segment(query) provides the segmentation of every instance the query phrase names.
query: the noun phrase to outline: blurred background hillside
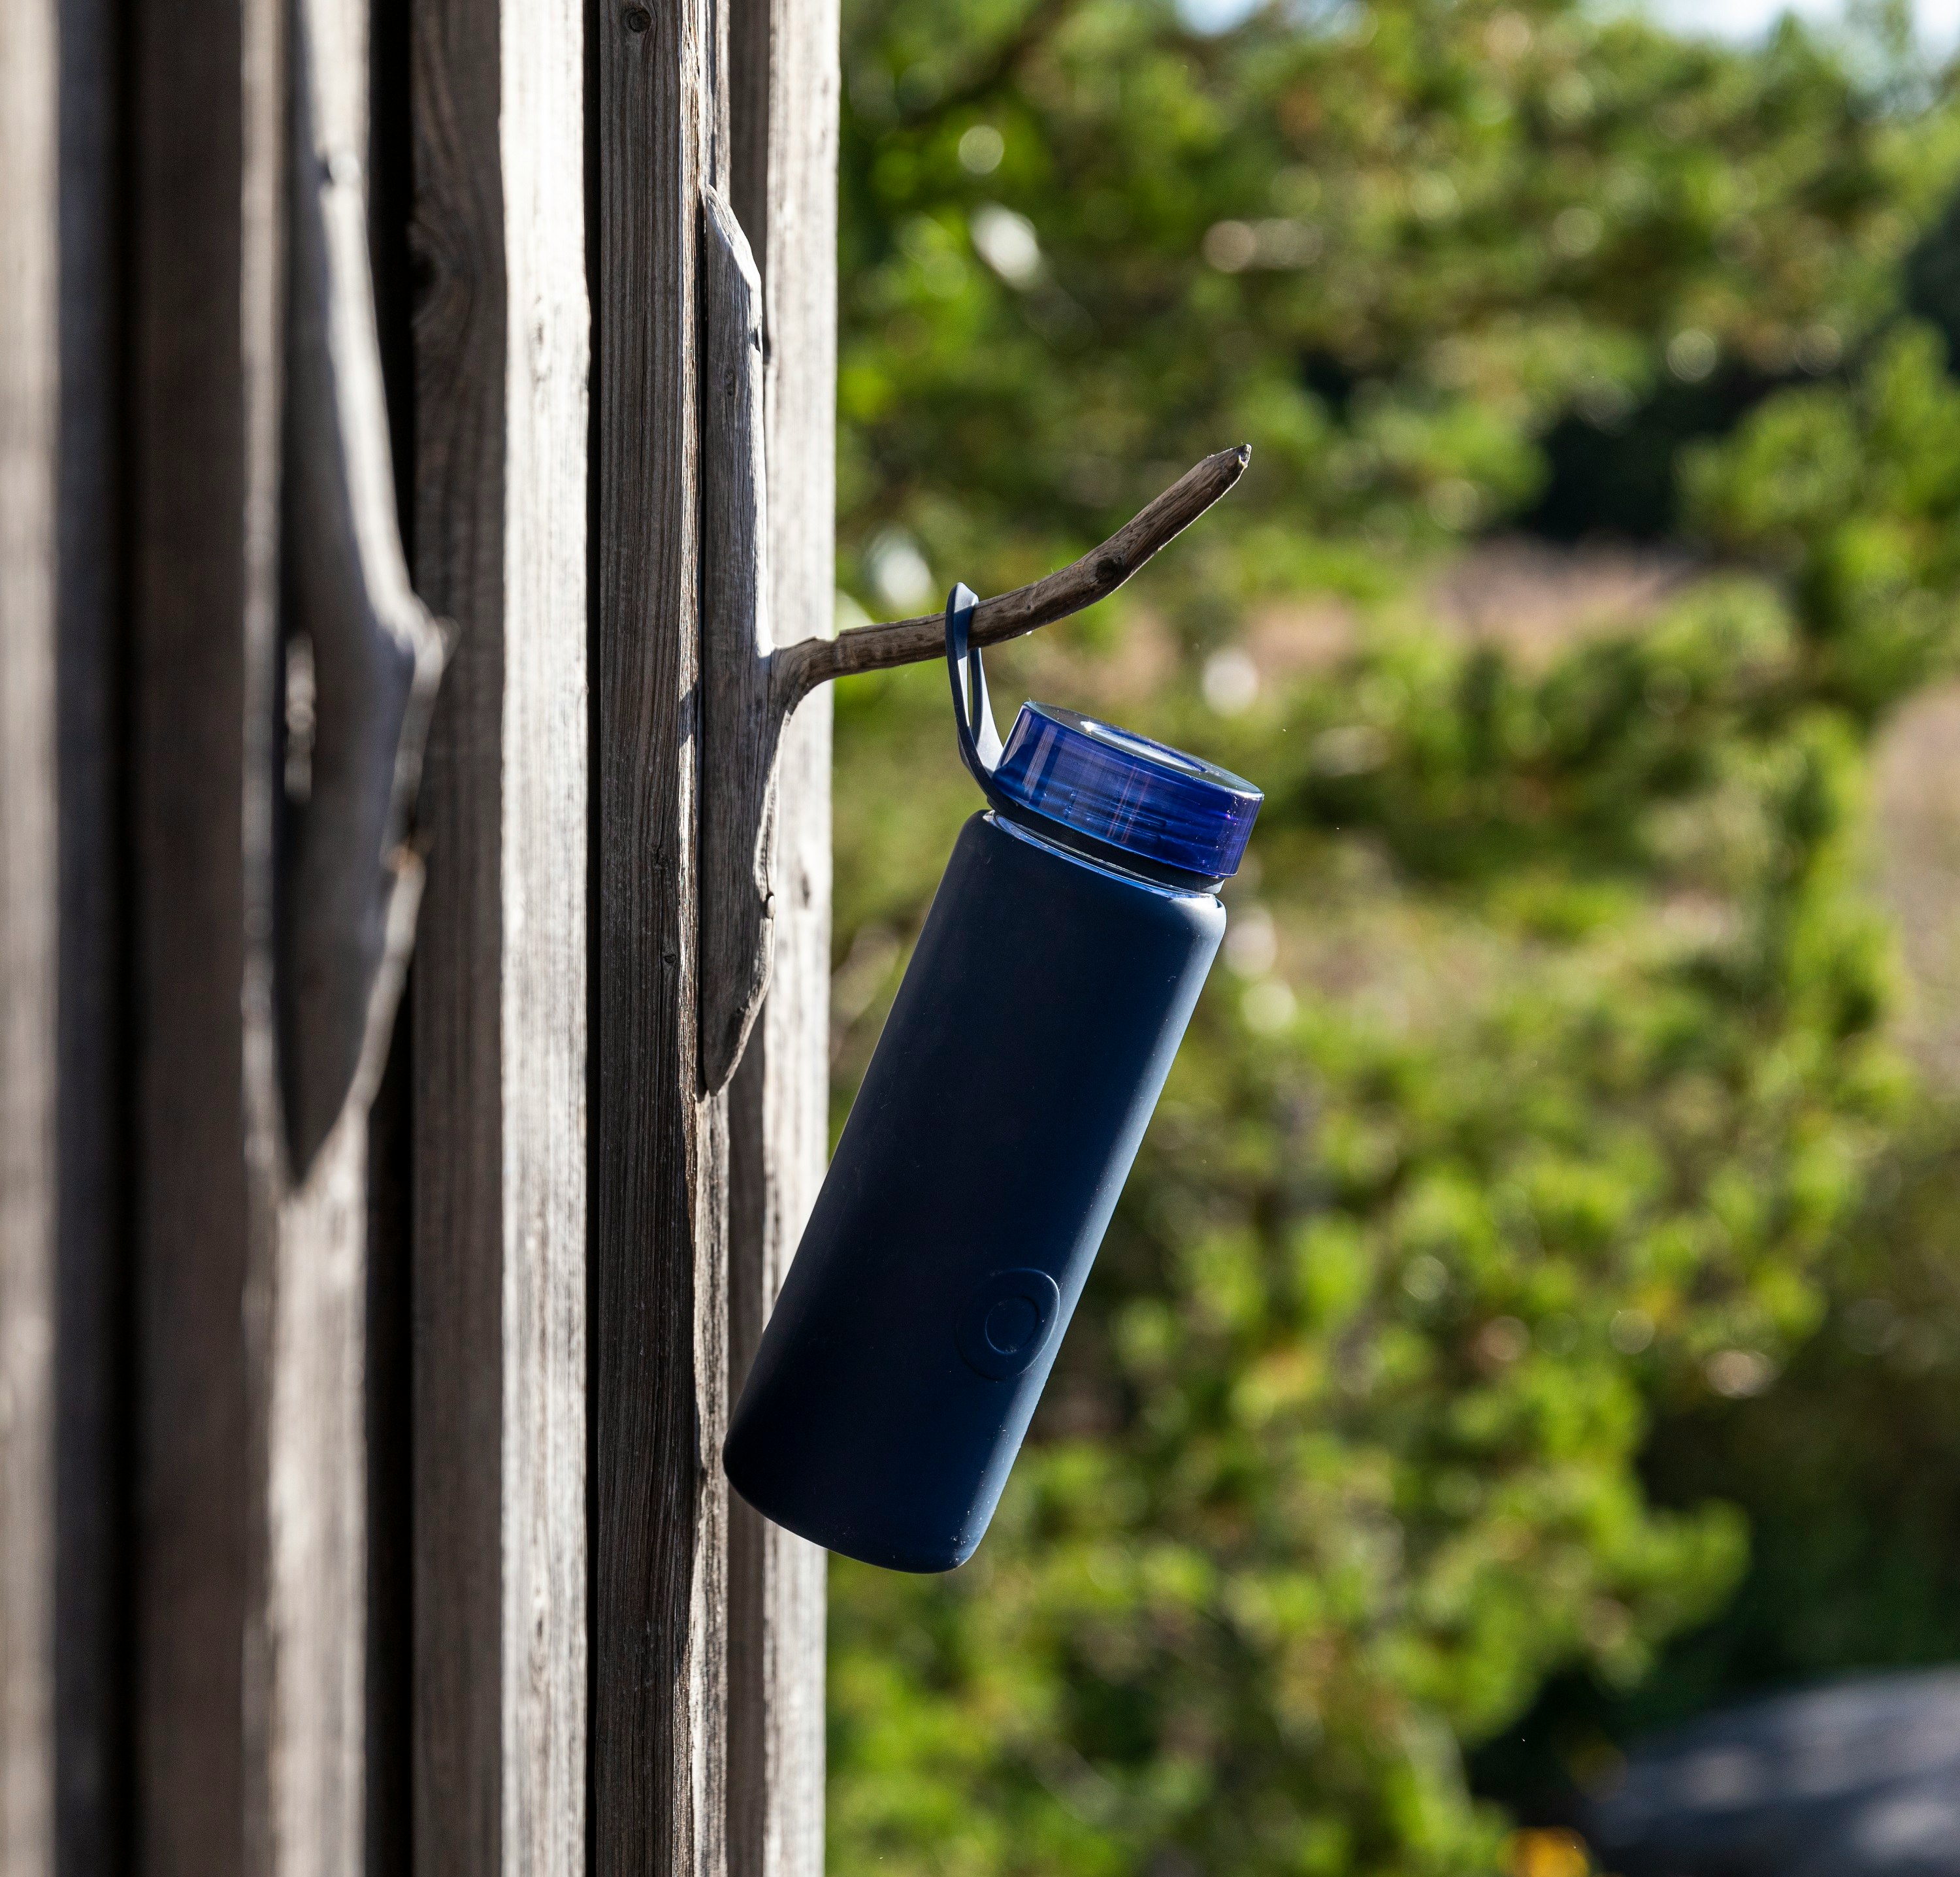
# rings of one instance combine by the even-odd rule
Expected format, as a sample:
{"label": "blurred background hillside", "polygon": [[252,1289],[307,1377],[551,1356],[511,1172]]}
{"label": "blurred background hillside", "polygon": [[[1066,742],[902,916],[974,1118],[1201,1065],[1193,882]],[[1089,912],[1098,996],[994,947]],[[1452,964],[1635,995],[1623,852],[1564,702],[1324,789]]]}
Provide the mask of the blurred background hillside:
{"label": "blurred background hillside", "polygon": [[[955,577],[997,591],[1073,558],[1210,450],[1249,441],[1253,465],[1233,497],[1109,605],[994,655],[994,695],[1081,705],[1227,763],[1268,791],[1227,943],[996,1525],[974,1563],[943,1580],[834,1567],[831,1649],[831,1868],[952,1877],[1583,1872],[1567,1824],[1643,1732],[1756,1693],[1860,1669],[1960,1661],[1960,116],[1951,79],[1895,11],[1729,44],[1563,4],[1301,4],[1188,19],[1157,0],[846,0],[840,495],[844,609],[886,618],[932,605]],[[953,754],[943,675],[931,667],[847,683],[838,698],[835,1105],[848,1105],[959,823],[977,804]]]}

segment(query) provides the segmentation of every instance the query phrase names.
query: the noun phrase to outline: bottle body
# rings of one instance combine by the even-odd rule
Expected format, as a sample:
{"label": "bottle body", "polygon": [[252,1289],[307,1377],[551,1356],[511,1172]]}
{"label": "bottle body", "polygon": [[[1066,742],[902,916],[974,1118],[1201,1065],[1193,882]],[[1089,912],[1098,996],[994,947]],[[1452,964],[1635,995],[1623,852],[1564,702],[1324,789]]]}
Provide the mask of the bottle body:
{"label": "bottle body", "polygon": [[730,1480],[759,1511],[816,1543],[890,1569],[944,1570],[970,1556],[991,1518],[1225,927],[1224,909],[1210,892],[1166,889],[1064,851],[982,813],[963,829],[738,1403],[724,1456]]}

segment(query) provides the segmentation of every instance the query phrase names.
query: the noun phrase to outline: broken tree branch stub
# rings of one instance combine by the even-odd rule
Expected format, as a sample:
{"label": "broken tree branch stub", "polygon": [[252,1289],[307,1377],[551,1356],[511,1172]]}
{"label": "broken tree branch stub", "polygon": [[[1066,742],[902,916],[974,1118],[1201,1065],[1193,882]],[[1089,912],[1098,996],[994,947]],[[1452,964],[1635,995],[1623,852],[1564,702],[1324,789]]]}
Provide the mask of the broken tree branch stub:
{"label": "broken tree branch stub", "polygon": [[[1249,461],[1250,446],[1241,445],[1204,458],[1099,547],[1045,578],[981,602],[973,615],[971,644],[977,650],[1006,641],[1084,609],[1113,593],[1160,549],[1218,501],[1237,482]],[[932,660],[944,654],[943,616],[936,613],[889,624],[857,628],[829,640],[808,640],[776,651],[771,662],[778,708],[785,717],[815,686],[829,679]]]}

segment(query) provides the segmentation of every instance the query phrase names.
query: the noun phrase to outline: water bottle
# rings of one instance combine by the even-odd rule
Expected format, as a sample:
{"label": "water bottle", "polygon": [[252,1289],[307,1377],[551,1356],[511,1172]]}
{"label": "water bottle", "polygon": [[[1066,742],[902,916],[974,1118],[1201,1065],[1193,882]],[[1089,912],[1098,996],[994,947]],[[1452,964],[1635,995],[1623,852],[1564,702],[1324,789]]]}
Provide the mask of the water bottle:
{"label": "water bottle", "polygon": [[742,1392],[724,1452],[727,1475],[746,1501],[778,1524],[832,1550],[885,1567],[925,1573],[953,1568],[972,1555],[991,1519],[1224,930],[1217,889],[1237,867],[1262,797],[1243,779],[1161,744],[1064,709],[1025,704],[1004,748],[994,727],[978,651],[968,650],[974,595],[957,586],[947,609],[947,654],[960,752],[990,804],[965,823]]}

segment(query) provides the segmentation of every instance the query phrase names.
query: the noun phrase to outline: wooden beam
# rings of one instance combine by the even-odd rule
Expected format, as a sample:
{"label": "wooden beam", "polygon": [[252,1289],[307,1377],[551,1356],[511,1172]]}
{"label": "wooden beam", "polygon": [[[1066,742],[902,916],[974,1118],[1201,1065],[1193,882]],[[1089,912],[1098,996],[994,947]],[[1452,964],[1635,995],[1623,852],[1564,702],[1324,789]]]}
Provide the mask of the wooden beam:
{"label": "wooden beam", "polygon": [[[839,20],[835,0],[738,0],[730,14],[731,196],[763,278],[769,616],[777,644],[828,635],[832,628]],[[777,775],[772,984],[731,1091],[730,1382],[738,1389],[821,1182],[827,1160],[831,860],[831,695],[826,687],[802,704],[784,732]],[[820,1877],[823,1860],[826,1554],[733,1500],[730,1506],[728,1838],[730,1877]]]}
{"label": "wooden beam", "polygon": [[280,0],[160,0],[137,15],[133,51],[132,404],[135,1118],[135,1252],[138,1293],[136,1868],[226,1877],[262,1869],[270,1853],[270,1637],[266,1606],[266,1381],[279,1155],[271,1010],[272,838],[285,161],[284,7]]}
{"label": "wooden beam", "polygon": [[503,1871],[502,1512],[504,1115],[501,979],[507,282],[500,113],[501,52],[495,0],[413,0],[410,55],[415,202],[409,228],[423,282],[414,320],[415,571],[420,591],[456,629],[449,670],[432,724],[421,810],[428,870],[409,996],[412,1020],[412,1846],[417,1877],[474,1877]]}
{"label": "wooden beam", "polygon": [[0,11],[0,238],[8,259],[0,278],[0,1872],[5,1877],[51,1877],[55,1866],[54,1658],[57,946],[59,892],[56,771],[56,448],[59,361],[56,313],[59,121],[56,20],[52,0],[26,0]]}
{"label": "wooden beam", "polygon": [[584,18],[568,0],[415,0],[412,56],[416,200],[413,230],[426,280],[415,324],[416,562],[423,592],[456,625],[452,678],[437,715],[424,796],[430,873],[415,984],[415,1848],[418,1873],[562,1872],[584,1868],[586,1828],[587,624],[585,613],[589,312],[586,294]]}
{"label": "wooden beam", "polygon": [[597,1877],[718,1872],[723,1863],[726,1490],[716,1461],[726,1408],[725,1099],[697,1100],[697,892],[699,459],[696,303],[701,186],[712,174],[724,101],[717,11],[699,0],[593,8],[596,149],[594,689],[594,1149],[590,1289],[593,1331],[593,1870]]}
{"label": "wooden beam", "polygon": [[129,1510],[126,1465],[131,1390],[128,1268],[126,911],[131,900],[124,870],[126,545],[124,325],[126,199],[125,21],[111,0],[59,0],[60,175],[59,819],[62,855],[58,1121],[59,1167],[56,1700],[58,1867],[66,1873],[123,1869],[128,1822]]}
{"label": "wooden beam", "polygon": [[586,1863],[587,1660],[587,705],[586,619],[590,310],[586,285],[584,49],[581,8],[571,0],[504,0],[501,32],[507,309],[505,479],[502,877],[504,931],[500,988],[504,1058],[503,1348],[503,1871],[511,1874],[577,1872]]}

